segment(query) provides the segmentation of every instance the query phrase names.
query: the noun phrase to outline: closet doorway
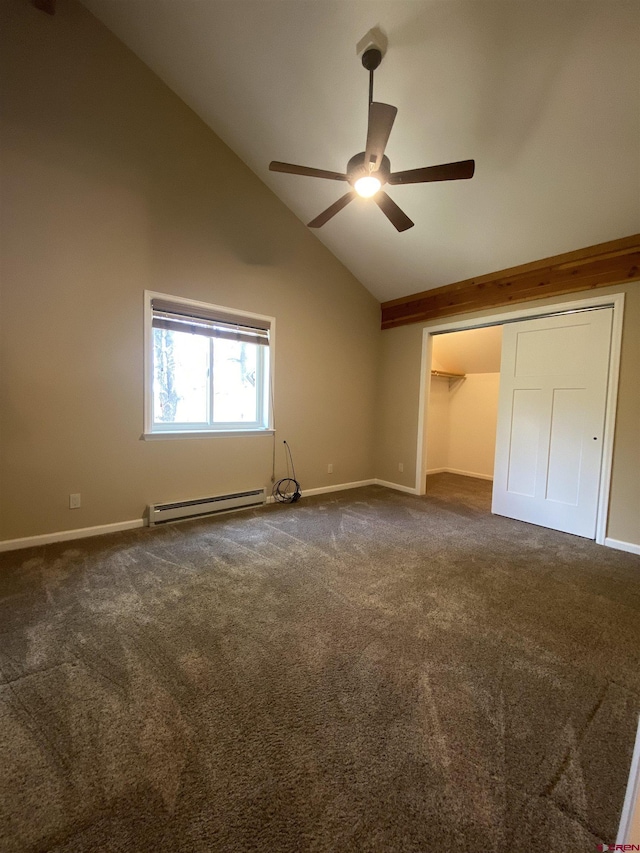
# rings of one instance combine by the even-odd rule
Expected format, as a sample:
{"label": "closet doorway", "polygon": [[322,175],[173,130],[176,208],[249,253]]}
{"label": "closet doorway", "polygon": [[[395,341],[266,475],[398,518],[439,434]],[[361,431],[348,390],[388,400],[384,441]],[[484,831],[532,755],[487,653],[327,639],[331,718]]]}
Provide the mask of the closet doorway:
{"label": "closet doorway", "polygon": [[[444,471],[491,481],[495,475],[492,512],[580,535],[604,544],[609,497],[624,295],[551,306],[546,312],[526,308],[488,318],[481,326],[472,322],[429,327],[424,330],[422,376],[416,492],[423,494],[428,490],[427,476]],[[609,331],[596,358],[588,359],[595,346],[586,330],[607,325]],[[599,384],[599,415],[592,417],[587,398],[594,401],[594,385]],[[589,503],[590,521],[585,523],[582,508]],[[582,353],[576,345],[581,336],[585,338]],[[574,370],[564,370],[564,366],[575,361]]]}
{"label": "closet doorway", "polygon": [[427,476],[445,472],[488,480],[493,479],[499,394],[502,326],[471,329],[434,336],[433,341],[426,443],[427,463]]}

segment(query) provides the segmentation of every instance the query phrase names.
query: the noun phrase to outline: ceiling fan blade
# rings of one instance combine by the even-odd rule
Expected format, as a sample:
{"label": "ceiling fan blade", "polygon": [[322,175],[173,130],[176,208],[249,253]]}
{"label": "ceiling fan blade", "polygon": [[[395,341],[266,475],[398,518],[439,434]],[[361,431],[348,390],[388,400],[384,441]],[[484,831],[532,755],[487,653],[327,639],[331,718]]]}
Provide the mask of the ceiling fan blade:
{"label": "ceiling fan blade", "polygon": [[387,104],[376,102],[372,102],[369,107],[368,127],[364,167],[371,167],[371,171],[377,171],[381,164],[397,112],[397,108]]}
{"label": "ceiling fan blade", "polygon": [[303,166],[276,161],[272,161],[268,168],[272,171],[281,172],[327,179],[346,181],[348,177],[344,174],[326,170],[322,170]]}
{"label": "ceiling fan blade", "polygon": [[473,177],[475,166],[475,160],[466,160],[452,163],[392,173],[387,182],[393,185],[466,179]]}
{"label": "ceiling fan blade", "polygon": [[380,191],[373,197],[380,208],[397,230],[401,232],[406,230],[414,226],[413,222],[397,205],[385,191]]}
{"label": "ceiling fan blade", "polygon": [[315,228],[321,227],[324,224],[341,210],[350,202],[354,199],[356,195],[355,191],[352,190],[341,197],[328,208],[320,214],[314,219],[308,223],[308,227]]}

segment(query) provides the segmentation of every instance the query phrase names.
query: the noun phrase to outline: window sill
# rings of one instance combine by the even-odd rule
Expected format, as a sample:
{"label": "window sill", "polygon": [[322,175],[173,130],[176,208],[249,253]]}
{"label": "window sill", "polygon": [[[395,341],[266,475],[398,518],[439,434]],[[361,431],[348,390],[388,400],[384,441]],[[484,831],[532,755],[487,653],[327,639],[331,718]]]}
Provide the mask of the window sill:
{"label": "window sill", "polygon": [[178,431],[160,431],[150,433],[146,432],[141,435],[141,440],[184,439],[195,438],[233,437],[244,436],[260,436],[264,435],[273,436],[276,431],[273,429],[240,429],[236,430]]}

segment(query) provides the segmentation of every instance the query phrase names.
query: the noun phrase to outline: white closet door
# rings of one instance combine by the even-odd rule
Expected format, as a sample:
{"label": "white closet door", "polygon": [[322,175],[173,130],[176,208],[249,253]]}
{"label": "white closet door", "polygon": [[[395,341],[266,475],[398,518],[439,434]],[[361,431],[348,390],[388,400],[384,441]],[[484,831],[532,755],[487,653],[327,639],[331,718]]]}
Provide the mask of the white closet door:
{"label": "white closet door", "polygon": [[595,537],[613,310],[609,308],[504,325],[492,512],[498,514],[589,538]]}

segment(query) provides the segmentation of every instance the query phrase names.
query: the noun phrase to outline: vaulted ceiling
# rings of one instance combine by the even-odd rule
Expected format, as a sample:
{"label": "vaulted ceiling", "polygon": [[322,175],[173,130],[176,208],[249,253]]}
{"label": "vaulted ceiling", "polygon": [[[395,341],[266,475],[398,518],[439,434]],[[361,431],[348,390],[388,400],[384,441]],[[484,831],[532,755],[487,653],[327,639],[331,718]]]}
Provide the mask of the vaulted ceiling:
{"label": "vaulted ceiling", "polygon": [[398,234],[372,201],[359,199],[314,233],[380,301],[391,299],[640,231],[640,3],[606,0],[312,0],[83,0],[84,4],[176,92],[305,223],[345,192],[340,183],[267,171],[272,158],[342,172],[350,156],[364,149],[367,120],[368,76],[356,54],[356,45],[370,28],[378,26],[388,38],[388,51],[375,76],[374,99],[395,105],[398,113],[387,150],[394,171],[472,158],[477,162],[473,180],[391,187],[388,192],[416,224]]}

